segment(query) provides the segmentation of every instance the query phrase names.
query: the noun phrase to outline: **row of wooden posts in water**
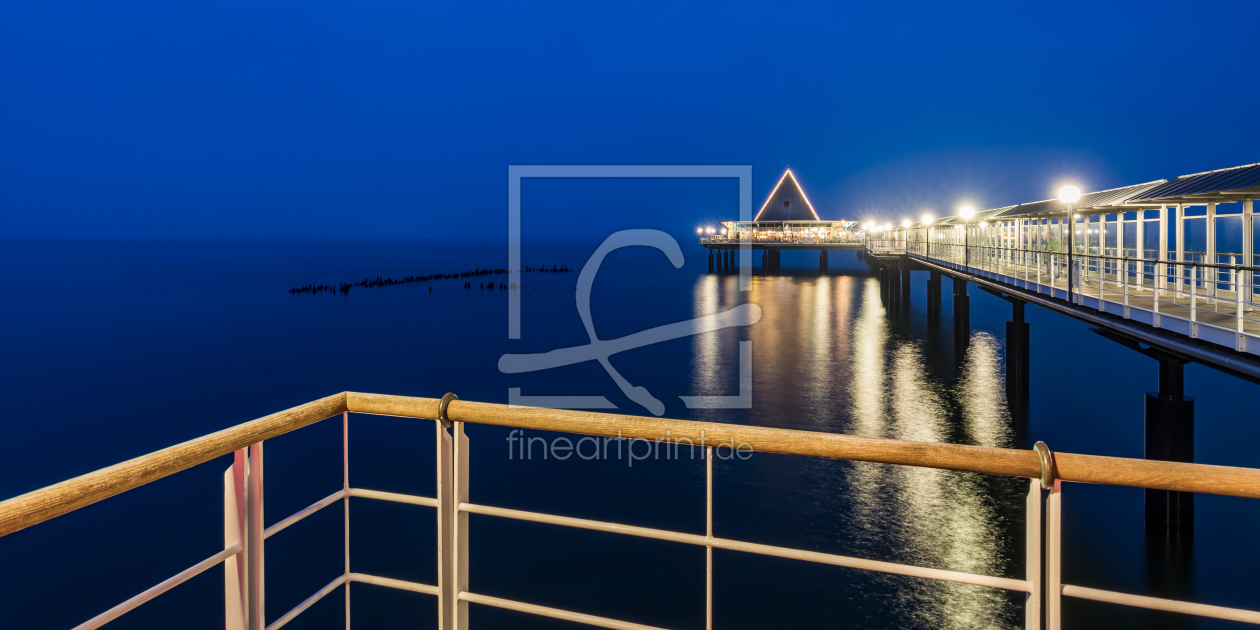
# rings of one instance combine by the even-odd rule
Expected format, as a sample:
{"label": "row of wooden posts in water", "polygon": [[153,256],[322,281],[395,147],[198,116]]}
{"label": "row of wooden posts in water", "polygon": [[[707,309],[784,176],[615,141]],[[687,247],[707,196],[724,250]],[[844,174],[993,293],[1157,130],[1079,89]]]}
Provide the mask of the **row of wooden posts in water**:
{"label": "row of wooden posts in water", "polygon": [[[292,287],[288,292],[292,294],[315,294],[323,292],[332,292],[348,294],[353,287],[372,288],[449,279],[480,277],[507,274],[507,269],[477,269],[453,274],[436,274],[407,276],[401,279],[385,278],[378,276],[374,279],[367,279],[353,283],[340,282],[337,286],[325,285],[308,285],[301,287]],[[557,273],[568,273],[573,270],[563,265],[554,265],[550,267],[523,267],[520,272]],[[495,288],[496,282],[484,283],[478,288]],[[507,289],[507,283],[498,283],[500,289]],[[466,282],[464,288],[471,288],[471,282]]]}

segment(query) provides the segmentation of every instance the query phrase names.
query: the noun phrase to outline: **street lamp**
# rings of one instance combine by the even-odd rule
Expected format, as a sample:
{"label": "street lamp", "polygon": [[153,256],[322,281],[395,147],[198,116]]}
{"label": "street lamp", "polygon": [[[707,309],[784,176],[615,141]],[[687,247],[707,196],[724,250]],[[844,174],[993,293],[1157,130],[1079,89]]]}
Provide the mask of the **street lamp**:
{"label": "street lamp", "polygon": [[965,263],[969,268],[969,222],[975,213],[974,209],[969,206],[965,206],[960,209],[959,214],[964,220],[964,243]]}
{"label": "street lamp", "polygon": [[[1073,256],[1075,247],[1074,243],[1075,225],[1074,207],[1068,207],[1068,276],[1067,281],[1069,303],[1075,303],[1073,289],[1074,284],[1078,279]],[[1066,186],[1059,191],[1059,200],[1065,204],[1073,204],[1080,200],[1081,194],[1079,189],[1074,186]]]}

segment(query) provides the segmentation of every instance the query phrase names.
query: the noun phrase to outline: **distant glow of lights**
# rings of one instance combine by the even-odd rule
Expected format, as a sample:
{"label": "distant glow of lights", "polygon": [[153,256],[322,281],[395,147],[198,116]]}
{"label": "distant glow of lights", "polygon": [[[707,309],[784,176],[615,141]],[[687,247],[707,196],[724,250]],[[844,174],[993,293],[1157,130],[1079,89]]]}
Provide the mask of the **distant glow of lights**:
{"label": "distant glow of lights", "polygon": [[1059,195],[1060,200],[1065,203],[1074,203],[1080,199],[1081,193],[1079,189],[1074,186],[1066,186],[1060,190]]}
{"label": "distant glow of lights", "polygon": [[892,225],[890,224],[886,224],[882,227],[885,231],[889,231],[892,229]]}
{"label": "distant glow of lights", "polygon": [[967,206],[960,209],[960,215],[965,219],[969,219],[973,217],[975,212],[971,207]]}
{"label": "distant glow of lights", "polygon": [[980,225],[982,228],[986,228],[989,227],[989,223],[986,221],[982,221]]}
{"label": "distant glow of lights", "polygon": [[703,228],[697,228],[697,234],[702,234],[703,232]]}
{"label": "distant glow of lights", "polygon": [[922,222],[926,225],[930,225],[933,221],[933,217],[929,214],[925,214],[922,218]]}
{"label": "distant glow of lights", "polygon": [[912,223],[909,219],[905,219],[902,223],[902,227],[909,228],[912,224]]}
{"label": "distant glow of lights", "polygon": [[723,235],[725,235],[727,231],[724,227],[720,232]]}

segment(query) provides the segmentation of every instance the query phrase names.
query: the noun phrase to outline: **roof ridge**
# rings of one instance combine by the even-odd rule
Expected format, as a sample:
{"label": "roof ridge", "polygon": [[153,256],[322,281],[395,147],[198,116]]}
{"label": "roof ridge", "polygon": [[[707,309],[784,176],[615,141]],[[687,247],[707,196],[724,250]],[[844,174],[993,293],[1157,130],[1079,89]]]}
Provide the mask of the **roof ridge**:
{"label": "roof ridge", "polygon": [[1260,162],[1256,163],[1207,171],[1179,176],[1175,179],[1179,179],[1204,175],[1252,167],[1260,166]]}

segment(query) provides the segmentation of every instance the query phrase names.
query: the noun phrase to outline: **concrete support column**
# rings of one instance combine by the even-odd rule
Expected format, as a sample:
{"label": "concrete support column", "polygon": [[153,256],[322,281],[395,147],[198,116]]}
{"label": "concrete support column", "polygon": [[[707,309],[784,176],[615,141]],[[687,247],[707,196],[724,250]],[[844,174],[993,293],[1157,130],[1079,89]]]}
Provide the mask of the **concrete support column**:
{"label": "concrete support column", "polygon": [[827,271],[827,250],[820,250],[819,261],[819,271],[820,275],[825,275]]}
{"label": "concrete support column", "polygon": [[[1159,359],[1159,391],[1147,393],[1145,399],[1145,459],[1180,462],[1194,462],[1194,399],[1184,396],[1184,363],[1170,357]],[[1170,536],[1187,537],[1193,532],[1193,493],[1177,492],[1147,489],[1145,493],[1145,523],[1148,531],[1165,533]]]}
{"label": "concrete support column", "polygon": [[[1168,215],[1169,208],[1166,204],[1159,209],[1159,230],[1158,259],[1165,261],[1169,259],[1168,254],[1168,228],[1169,226]],[[1157,265],[1158,271],[1158,288],[1163,289],[1167,287],[1167,279],[1169,271],[1164,264]]]}
{"label": "concrete support column", "polygon": [[1176,289],[1180,290],[1184,290],[1185,278],[1185,269],[1182,264],[1185,262],[1184,215],[1185,206],[1181,204],[1177,204],[1175,208],[1175,259],[1178,264],[1176,271]]}
{"label": "concrete support column", "polygon": [[1030,384],[1029,371],[1029,325],[1024,319],[1024,312],[1025,302],[1015,300],[1012,304],[1012,320],[1006,322],[1006,384],[1008,399],[1027,399]]}
{"label": "concrete support column", "polygon": [[714,251],[710,248],[708,252],[708,269],[709,273],[714,273]]}
{"label": "concrete support column", "polygon": [[[1205,263],[1210,264],[1217,264],[1216,234],[1217,230],[1216,214],[1217,204],[1213,202],[1207,204],[1205,223],[1206,232]],[[1216,293],[1216,280],[1218,276],[1215,268],[1200,268],[1205,282],[1205,292],[1209,295],[1214,297]]]}
{"label": "concrete support column", "polygon": [[1067,248],[1067,274],[1066,283],[1069,303],[1075,303],[1074,281],[1076,277],[1076,271],[1074,255],[1075,250],[1076,217],[1074,212],[1069,211],[1065,228],[1067,232],[1066,238]]}
{"label": "concrete support column", "polygon": [[767,265],[768,265],[767,250],[763,250],[761,258],[761,266],[763,274],[767,273],[768,269]]}
{"label": "concrete support column", "polygon": [[961,359],[962,354],[968,346],[970,329],[969,320],[969,297],[967,293],[967,281],[959,277],[953,277],[953,335],[956,358]]}
{"label": "concrete support column", "polygon": [[[1135,224],[1135,245],[1136,251],[1135,256],[1139,259],[1145,259],[1145,253],[1144,235],[1145,231],[1145,210],[1139,209],[1136,213],[1137,220]],[[1141,273],[1142,269],[1139,265],[1138,273]]]}
{"label": "concrete support column", "polygon": [[[1253,200],[1248,199],[1243,202],[1242,231],[1242,264],[1246,266],[1254,266],[1254,234],[1253,211]],[[1244,300],[1249,302],[1253,299],[1254,271],[1243,271],[1241,282],[1243,286]],[[1250,305],[1243,306],[1250,311]]]}
{"label": "concrete support column", "polygon": [[1117,246],[1115,256],[1124,258],[1126,254],[1124,245],[1125,241],[1125,227],[1124,212],[1117,212],[1117,227],[1116,242]]}

